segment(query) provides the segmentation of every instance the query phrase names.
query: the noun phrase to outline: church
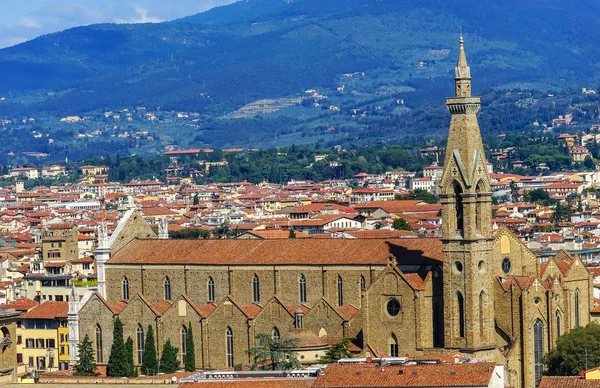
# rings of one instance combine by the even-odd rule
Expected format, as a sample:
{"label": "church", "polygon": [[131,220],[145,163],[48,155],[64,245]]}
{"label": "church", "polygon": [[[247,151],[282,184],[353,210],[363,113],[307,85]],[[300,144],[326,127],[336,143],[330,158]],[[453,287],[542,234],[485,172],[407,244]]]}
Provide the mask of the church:
{"label": "church", "polygon": [[543,262],[507,229],[492,231],[492,193],[478,121],[480,98],[472,96],[470,72],[461,36],[455,76],[455,96],[445,100],[451,116],[443,173],[439,189],[443,222],[441,239],[427,238],[362,239],[210,240],[169,240],[162,231],[157,239],[135,208],[130,209],[110,239],[101,231],[96,256],[100,291],[71,299],[69,315],[71,354],[76,354],[77,341],[87,335],[92,340],[98,364],[107,364],[112,341],[113,321],[117,316],[124,322],[124,335],[134,340],[134,359],[141,365],[145,335],[150,325],[155,331],[158,351],[167,339],[177,346],[183,360],[188,327],[194,328],[196,367],[204,369],[238,368],[252,363],[244,350],[254,346],[257,333],[269,333],[275,338],[298,338],[299,361],[307,364],[316,361],[331,344],[344,337],[354,337],[353,352],[364,357],[402,356],[419,357],[461,353],[472,359],[503,364],[508,385],[525,388],[537,386],[543,371],[543,356],[554,347],[557,337],[576,327],[588,324],[593,303],[592,280],[581,260],[563,251]]}

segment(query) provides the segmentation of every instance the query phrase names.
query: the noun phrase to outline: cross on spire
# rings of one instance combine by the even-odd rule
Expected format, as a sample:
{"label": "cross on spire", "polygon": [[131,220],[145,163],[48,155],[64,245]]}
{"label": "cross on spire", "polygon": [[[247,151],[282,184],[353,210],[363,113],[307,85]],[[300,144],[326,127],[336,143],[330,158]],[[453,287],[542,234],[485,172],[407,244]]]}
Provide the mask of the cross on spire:
{"label": "cross on spire", "polygon": [[536,278],[533,284],[533,285],[535,288],[536,293],[538,291],[538,287],[542,285],[541,284],[538,280],[537,278]]}

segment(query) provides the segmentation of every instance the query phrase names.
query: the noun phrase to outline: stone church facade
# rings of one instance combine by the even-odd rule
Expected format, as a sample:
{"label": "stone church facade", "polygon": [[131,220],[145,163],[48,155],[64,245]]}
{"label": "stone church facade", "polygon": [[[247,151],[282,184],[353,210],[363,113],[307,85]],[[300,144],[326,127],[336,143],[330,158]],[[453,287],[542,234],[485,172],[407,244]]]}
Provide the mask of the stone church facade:
{"label": "stone church facade", "polygon": [[239,367],[251,363],[245,350],[254,346],[256,333],[269,333],[277,338],[299,338],[301,361],[311,363],[328,345],[343,337],[354,337],[356,353],[365,356],[413,356],[463,353],[479,360],[493,361],[504,366],[509,384],[516,387],[535,387],[543,369],[542,357],[555,345],[557,337],[573,328],[588,324],[593,303],[592,280],[580,259],[563,251],[543,263],[508,230],[492,232],[490,180],[476,115],[480,105],[479,98],[471,95],[471,77],[461,37],[458,62],[455,71],[455,96],[446,100],[452,117],[443,174],[440,185],[443,225],[441,240],[428,238],[343,240],[337,239],[242,240],[178,240],[137,238],[112,253],[103,266],[103,292],[86,297],[74,319],[79,339],[88,335],[96,347],[98,364],[107,364],[112,338],[113,319],[118,316],[124,323],[124,334],[134,340],[134,359],[141,361],[144,337],[149,325],[155,329],[158,351],[168,338],[183,354],[187,325],[192,324],[195,343],[196,367],[204,369]]}

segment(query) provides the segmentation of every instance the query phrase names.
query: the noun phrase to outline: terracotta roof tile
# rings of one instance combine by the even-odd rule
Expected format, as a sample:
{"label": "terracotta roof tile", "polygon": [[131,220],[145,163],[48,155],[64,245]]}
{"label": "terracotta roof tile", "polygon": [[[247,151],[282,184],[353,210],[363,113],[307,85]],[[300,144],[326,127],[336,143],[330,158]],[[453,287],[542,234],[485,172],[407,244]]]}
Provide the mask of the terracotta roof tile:
{"label": "terracotta roof tile", "polygon": [[346,387],[418,387],[422,388],[431,387],[475,387],[488,386],[496,365],[492,363],[468,363],[466,364],[443,364],[400,366],[388,366],[382,368],[375,364],[331,364],[324,369],[324,374],[317,377],[313,387],[333,387],[337,388]]}
{"label": "terracotta roof tile", "polygon": [[171,302],[165,301],[162,302],[153,304],[152,305],[152,306],[156,311],[159,315],[161,315],[171,306]]}
{"label": "terracotta roof tile", "polygon": [[543,376],[540,383],[539,388],[600,388],[600,380],[586,380],[579,377],[547,376]]}
{"label": "terracotta roof tile", "polygon": [[278,379],[260,380],[254,380],[244,379],[244,381],[213,381],[212,379],[204,382],[188,383],[181,384],[181,388],[201,388],[205,387],[210,388],[282,388],[308,388],[313,385],[314,379],[276,380]]}
{"label": "terracotta roof tile", "polygon": [[349,321],[358,311],[359,309],[352,305],[347,305],[343,306],[339,306],[335,308],[339,314],[345,321]]}
{"label": "terracotta roof tile", "polygon": [[14,309],[17,311],[27,311],[34,307],[35,307],[39,305],[39,303],[27,298],[21,297],[23,298],[19,298],[14,301],[4,304],[0,305],[0,308],[5,309]]}
{"label": "terracotta roof tile", "polygon": [[252,305],[239,306],[240,310],[249,318],[254,318],[262,309],[262,307],[256,304],[252,304]]}
{"label": "terracotta roof tile", "polygon": [[212,312],[217,308],[216,304],[212,303],[207,303],[209,304],[198,305],[194,305],[194,307],[201,317],[206,318],[212,314]]}
{"label": "terracotta roof tile", "polygon": [[387,265],[391,253],[398,258],[398,263],[420,263],[433,260],[442,262],[441,240],[430,238],[390,239],[292,239],[270,240],[135,240],[122,249],[107,262],[111,264],[201,264],[205,265],[226,263],[230,265],[292,265],[296,264],[337,265],[357,265],[372,264]]}
{"label": "terracotta roof tile", "polygon": [[68,313],[68,302],[64,301],[48,301],[30,310],[22,315],[21,318],[26,319],[45,319],[66,318]]}

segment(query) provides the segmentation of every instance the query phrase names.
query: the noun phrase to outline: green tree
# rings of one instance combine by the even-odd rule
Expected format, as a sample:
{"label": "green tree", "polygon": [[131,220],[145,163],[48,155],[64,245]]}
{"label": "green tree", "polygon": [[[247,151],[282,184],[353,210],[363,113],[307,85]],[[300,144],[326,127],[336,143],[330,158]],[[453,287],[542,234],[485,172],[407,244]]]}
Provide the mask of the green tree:
{"label": "green tree", "polygon": [[544,203],[551,199],[550,198],[549,193],[544,190],[540,188],[530,191],[525,194],[525,199],[530,202],[539,202]]}
{"label": "green tree", "polygon": [[118,318],[114,320],[113,341],[107,366],[107,376],[114,377],[129,377],[131,373],[130,363],[127,360],[127,353],[123,337],[123,325],[120,319]]}
{"label": "green tree", "polygon": [[586,156],[583,163],[585,168],[591,170],[595,168],[595,163],[593,159],[589,156]]}
{"label": "green tree", "polygon": [[291,239],[295,239],[296,237],[295,229],[294,228],[290,228],[289,233],[289,238]]}
{"label": "green tree", "polygon": [[198,194],[195,194],[193,197],[193,205],[198,205],[199,203],[199,198]]}
{"label": "green tree", "polygon": [[319,363],[328,364],[332,363],[336,363],[339,359],[346,358],[350,358],[351,354],[349,349],[353,338],[342,338],[341,340],[333,344],[323,357],[319,358]]}
{"label": "green tree", "polygon": [[437,203],[437,199],[434,194],[433,194],[428,191],[421,189],[415,189],[412,193],[404,195],[396,195],[395,198],[397,200],[420,200],[428,203],[433,204]]}
{"label": "green tree", "polygon": [[392,224],[393,229],[398,230],[402,230],[411,231],[412,229],[407,221],[403,218],[400,217],[395,219],[394,220]]}
{"label": "green tree", "polygon": [[297,345],[297,339],[290,339],[278,340],[274,339],[272,335],[264,333],[260,333],[256,335],[258,346],[246,350],[246,353],[250,355],[253,359],[251,370],[261,369],[262,370],[283,370],[299,368],[300,364],[297,359],[297,354],[293,350]]}
{"label": "green tree", "polygon": [[95,372],[96,366],[94,355],[94,350],[91,342],[87,334],[86,335],[79,345],[78,350],[78,363],[74,366],[75,371],[74,375],[79,376],[96,376],[99,374]]}
{"label": "green tree", "polygon": [[572,212],[571,208],[567,205],[568,206],[564,206],[559,202],[557,202],[555,206],[554,219],[554,223],[559,223],[563,221],[567,221],[569,220],[572,213]]}
{"label": "green tree", "polygon": [[184,367],[186,371],[191,372],[196,371],[195,360],[195,352],[193,334],[191,322],[188,325],[186,341],[186,352],[184,362]]}
{"label": "green tree", "polygon": [[544,361],[546,365],[547,370],[546,374],[556,376],[570,376],[579,375],[580,371],[586,369],[586,351],[587,353],[587,366],[595,366],[600,365],[600,324],[592,322],[588,326],[576,328],[558,338],[556,342],[556,347],[547,354]]}
{"label": "green tree", "polygon": [[178,356],[179,349],[172,346],[170,340],[167,340],[163,346],[162,352],[160,360],[160,372],[163,373],[167,373],[167,374],[176,372],[179,368]]}
{"label": "green tree", "polygon": [[149,325],[146,335],[144,347],[144,351],[142,360],[141,373],[144,375],[155,375],[158,371],[158,365],[154,334],[152,325]]}
{"label": "green tree", "polygon": [[125,344],[126,354],[126,358],[130,372],[130,377],[137,377],[137,369],[135,365],[134,356],[134,346],[133,341],[129,335]]}

